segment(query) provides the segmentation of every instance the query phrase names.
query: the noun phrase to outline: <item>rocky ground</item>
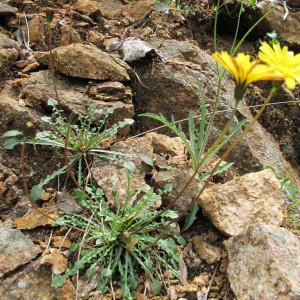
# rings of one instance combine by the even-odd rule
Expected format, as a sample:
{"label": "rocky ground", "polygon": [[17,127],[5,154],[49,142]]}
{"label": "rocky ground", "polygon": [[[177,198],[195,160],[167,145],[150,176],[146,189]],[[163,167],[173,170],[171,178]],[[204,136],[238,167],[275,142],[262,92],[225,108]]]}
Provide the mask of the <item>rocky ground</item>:
{"label": "rocky ground", "polygon": [[[150,186],[160,188],[167,183],[173,183],[173,191],[165,196],[163,205],[178,211],[181,226],[197,193],[199,183],[194,181],[180,198],[176,197],[192,173],[183,143],[163,129],[145,133],[159,124],[138,115],[145,112],[161,113],[168,117],[172,115],[177,119],[186,118],[189,111],[198,114],[201,101],[198,86],[202,86],[209,113],[213,107],[216,84],[215,66],[211,54],[213,50],[213,38],[214,2],[207,0],[182,0],[193,12],[156,4],[151,0],[60,0],[0,0],[0,134],[12,129],[22,130],[29,120],[37,131],[47,127],[40,117],[51,114],[47,99],[57,99],[60,107],[68,114],[85,113],[87,105],[94,104],[100,109],[115,108],[109,120],[110,125],[129,117],[135,120],[134,126],[121,129],[116,140],[109,143],[110,150],[146,155],[154,161],[154,167],[146,166],[140,158],[135,161],[137,170],[131,179],[134,187],[146,189]],[[181,250],[188,272],[185,282],[171,281],[159,296],[143,295],[143,288],[138,288],[137,299],[283,299],[300,299],[300,243],[297,216],[291,221],[289,206],[291,200],[274,175],[266,166],[272,165],[282,177],[286,176],[300,189],[300,123],[299,90],[290,92],[282,88],[260,120],[232,152],[228,160],[234,162],[234,166],[224,174],[215,176],[198,201],[201,209],[194,224],[184,235],[188,243]],[[68,280],[61,289],[51,288],[51,275],[66,271],[72,236],[65,238],[66,229],[53,229],[51,225],[61,210],[81,211],[67,188],[59,195],[57,181],[50,184],[38,203],[40,209],[33,208],[24,193],[20,168],[20,148],[10,151],[0,147],[0,300],[23,299],[75,299],[75,281]],[[241,20],[240,34],[245,33],[269,8],[273,9],[242,45],[241,50],[252,53],[269,32],[276,31],[279,40],[297,53],[300,48],[300,1],[272,1],[263,0],[256,9],[246,4]],[[53,150],[39,147],[35,150],[28,147],[25,157],[27,178],[30,188],[64,162]],[[113,186],[117,183],[121,192],[127,185],[126,169],[102,159],[95,159],[90,170],[92,176],[109,200]],[[219,16],[218,31],[219,48],[229,50],[233,38],[238,12],[234,1],[227,1]],[[227,76],[222,88],[220,110],[225,111],[217,116],[213,132],[218,132],[230,118],[233,105],[234,82]],[[251,88],[235,119],[251,118],[270,87],[260,84]],[[85,282],[81,280],[79,284],[79,299],[122,299],[116,282],[116,294],[102,296],[95,292],[95,282]],[[142,44],[144,50],[138,53],[131,51]]]}

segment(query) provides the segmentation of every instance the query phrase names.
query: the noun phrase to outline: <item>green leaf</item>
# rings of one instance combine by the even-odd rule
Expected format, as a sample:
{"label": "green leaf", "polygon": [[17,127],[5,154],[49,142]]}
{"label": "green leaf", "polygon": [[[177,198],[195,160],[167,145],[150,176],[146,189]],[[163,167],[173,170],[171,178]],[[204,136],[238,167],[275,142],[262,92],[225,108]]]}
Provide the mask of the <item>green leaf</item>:
{"label": "green leaf", "polygon": [[1,136],[4,138],[16,137],[24,134],[20,131],[18,130],[11,130],[6,132]]}
{"label": "green leaf", "polygon": [[80,244],[81,243],[72,243],[68,250],[72,253],[73,252],[74,252],[79,248]]}
{"label": "green leaf", "polygon": [[4,143],[4,148],[7,150],[11,150],[16,146],[23,143],[22,142],[22,141],[16,138],[9,138],[11,139],[7,139]]}
{"label": "green leaf", "polygon": [[182,230],[185,231],[191,227],[194,222],[197,218],[196,216],[199,210],[199,205],[197,203],[193,203],[193,205],[190,211],[185,220],[185,223]]}
{"label": "green leaf", "polygon": [[102,270],[102,275],[105,277],[111,277],[113,273],[112,274],[112,269],[110,268],[106,268]]}
{"label": "green leaf", "polygon": [[154,295],[156,296],[157,294],[158,296],[161,291],[162,285],[161,286],[161,281],[156,278],[155,278],[152,280],[151,291],[153,294]]}
{"label": "green leaf", "polygon": [[124,166],[129,172],[133,173],[136,169],[136,167],[134,163],[130,161],[126,161],[124,162]]}
{"label": "green leaf", "polygon": [[40,181],[40,183],[34,186],[33,187],[31,191],[31,197],[33,201],[37,201],[42,193],[44,192],[43,186],[47,184],[52,180],[58,176],[66,172],[67,168],[66,166],[63,167],[55,171],[51,174],[47,176],[47,177]]}
{"label": "green leaf", "polygon": [[46,191],[39,185],[35,185],[32,187],[31,194],[31,198],[33,201],[37,201],[42,193]]}
{"label": "green leaf", "polygon": [[63,287],[65,280],[65,276],[63,275],[54,275],[52,279],[51,286],[51,287],[55,288],[59,288]]}
{"label": "green leaf", "polygon": [[174,219],[178,218],[178,216],[177,212],[170,210],[166,210],[163,214],[163,216],[167,218]]}
{"label": "green leaf", "polygon": [[180,235],[175,235],[174,237],[176,240],[178,244],[185,246],[187,243],[187,241]]}

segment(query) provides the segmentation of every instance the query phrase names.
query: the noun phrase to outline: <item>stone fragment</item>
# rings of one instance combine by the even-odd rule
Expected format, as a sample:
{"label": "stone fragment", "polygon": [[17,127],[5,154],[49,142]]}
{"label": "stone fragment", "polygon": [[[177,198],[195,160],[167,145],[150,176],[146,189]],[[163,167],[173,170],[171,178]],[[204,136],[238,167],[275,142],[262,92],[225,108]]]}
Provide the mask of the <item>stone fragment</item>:
{"label": "stone fragment", "polygon": [[18,52],[16,49],[12,48],[10,49],[0,49],[0,74],[3,74],[5,70],[13,64],[18,58]]}
{"label": "stone fragment", "polygon": [[62,191],[57,193],[57,208],[65,213],[74,214],[79,214],[83,212],[83,208],[80,206],[78,204],[76,200],[73,195],[72,195],[66,191]]}
{"label": "stone fragment", "polygon": [[178,198],[179,194],[194,173],[192,169],[188,169],[184,170],[174,168],[169,170],[155,172],[153,176],[154,184],[155,188],[162,189],[168,184],[172,186],[172,190],[168,193],[163,195],[163,201],[164,205],[170,209],[175,210],[178,214],[179,218],[181,218],[188,214],[192,206],[193,200],[198,193],[200,189],[199,182],[195,179],[191,182],[180,197]]}
{"label": "stone fragment", "polygon": [[80,35],[75,29],[68,25],[64,25],[66,26],[62,26],[60,30],[60,46],[66,46],[73,43],[82,43],[82,39],[81,39]]}
{"label": "stone fragment", "polygon": [[137,38],[132,38],[130,37],[125,40],[122,44],[123,60],[128,63],[140,60],[140,59],[144,58],[151,53],[155,53],[155,49],[149,46],[148,44],[141,40]]}
{"label": "stone fragment", "polygon": [[276,2],[272,5],[271,1],[263,1],[259,7],[260,13],[255,12],[254,19],[258,18],[258,15],[263,15],[272,9],[272,13],[267,15],[263,21],[258,28],[261,32],[261,33],[265,34],[269,32],[275,31],[278,36],[280,40],[286,43],[291,47],[299,49],[300,45],[299,39],[300,35],[299,36],[300,28],[300,11],[295,11],[297,12],[290,11],[286,19],[283,20],[286,12],[283,6]]}
{"label": "stone fragment", "polygon": [[184,156],[185,154],[185,145],[184,145],[179,137],[172,138],[168,136],[156,133],[153,132],[148,134],[152,139],[153,152],[159,154],[167,154],[173,156]]}
{"label": "stone fragment", "polygon": [[37,246],[20,231],[12,228],[6,224],[0,222],[0,277],[1,277],[8,272],[12,271],[18,267],[23,265],[29,262],[33,259],[40,253],[41,253],[41,249]]}
{"label": "stone fragment", "polygon": [[98,13],[105,17],[110,18],[116,17],[120,15],[121,13],[122,5],[122,1],[120,0],[110,0],[109,2],[105,0],[75,0],[73,4],[73,8],[79,12],[85,15],[87,15],[93,17]]}
{"label": "stone fragment", "polygon": [[167,39],[157,39],[153,38],[148,41],[147,42],[153,47],[158,50],[162,57],[167,58],[165,59],[181,58],[184,60],[189,61],[193,63],[200,63],[201,61],[201,52],[199,48],[193,44],[187,41],[182,41]]}
{"label": "stone fragment", "polygon": [[[122,162],[116,162],[100,159],[95,159],[91,172],[94,179],[103,190],[106,197],[110,203],[114,204],[114,192],[118,192],[120,202],[124,201],[128,185],[128,171]],[[151,144],[151,138],[147,137],[143,137],[143,138],[116,143],[111,149],[113,151],[126,153],[127,159],[132,161],[135,165],[135,172],[131,175],[130,184],[130,190],[133,191],[140,189],[146,192],[150,187],[145,181],[145,174],[147,166],[140,157],[142,156],[152,158],[153,150]],[[132,199],[130,200],[134,201],[137,199]]]}
{"label": "stone fragment", "polygon": [[[241,17],[241,21],[245,27],[243,28],[249,28],[258,22],[259,19],[264,17],[251,34],[257,38],[263,38],[267,33],[276,32],[279,40],[298,51],[300,46],[299,39],[300,22],[299,20],[300,14],[298,1],[287,1],[287,8],[291,8],[292,6],[296,9],[288,9],[288,13],[284,6],[284,3],[280,1],[272,1],[266,0],[260,1],[254,8],[247,0],[243,0],[244,6],[244,12]],[[231,17],[233,12],[237,12],[238,7],[235,0],[229,0],[225,2],[227,7],[223,12],[223,15],[220,19],[220,26],[224,32],[222,33],[231,33],[230,31],[236,29],[236,19]],[[228,16],[228,12],[230,12],[230,16]]]}
{"label": "stone fragment", "polygon": [[150,0],[135,0],[127,5],[122,9],[122,13],[125,18],[126,18],[131,22],[136,22],[142,20],[148,16],[155,8],[154,2]]}
{"label": "stone fragment", "polygon": [[87,41],[93,44],[98,48],[102,48],[103,47],[104,37],[105,39],[104,35],[99,32],[92,30],[88,32],[87,37]]}
{"label": "stone fragment", "polygon": [[[9,5],[4,3],[0,3],[0,18],[1,18],[7,17],[14,16],[18,10],[18,9]],[[2,21],[1,19],[0,22]]]}
{"label": "stone fragment", "polygon": [[112,81],[127,81],[130,79],[126,69],[123,67],[122,63],[118,63],[117,59],[93,46],[80,44],[78,43],[56,48],[53,50],[53,54],[56,70],[61,73],[68,76],[90,79]]}
{"label": "stone fragment", "polygon": [[[5,166],[0,162],[0,211],[11,207],[16,199],[22,194],[22,189],[18,188],[17,183],[19,178],[8,168]],[[1,156],[0,159],[2,159]]]}
{"label": "stone fragment", "polygon": [[284,215],[284,196],[280,188],[280,184],[271,170],[265,170],[255,173],[250,173],[227,182],[223,184],[214,185],[204,190],[199,200],[199,203],[203,211],[210,219],[215,226],[222,232],[230,236],[234,236],[243,232],[246,228],[252,224],[262,222],[273,225],[278,226],[282,223]]}
{"label": "stone fragment", "polygon": [[221,254],[219,248],[208,243],[203,240],[200,236],[196,235],[191,239],[194,246],[195,250],[196,253],[199,258],[205,260],[208,264],[212,264],[218,262],[221,258]]}
{"label": "stone fragment", "polygon": [[[29,36],[29,41],[31,46],[31,43],[41,45],[41,46],[44,45],[45,41],[45,32],[44,34],[45,19],[44,17],[39,15],[35,15],[29,22],[28,24]],[[27,35],[27,28],[24,26],[22,29],[26,37],[26,40],[28,40]]]}
{"label": "stone fragment", "polygon": [[16,49],[20,49],[20,48],[19,44],[15,41],[11,39],[7,36],[4,34],[0,32],[0,49],[4,48],[5,49],[15,48]]}
{"label": "stone fragment", "polygon": [[53,274],[61,274],[65,272],[67,270],[68,266],[68,261],[65,255],[62,253],[57,249],[50,249],[50,254],[47,254],[42,257],[40,261],[40,264],[43,265],[50,265]]}
{"label": "stone fragment", "polygon": [[119,82],[114,82],[106,81],[108,82],[99,83],[95,85],[91,85],[88,92],[89,96],[95,99],[103,101],[120,101],[126,103],[130,103],[132,100],[132,92],[130,88],[131,87],[125,86]]}
{"label": "stone fragment", "polygon": [[246,232],[237,236],[231,238],[225,243],[228,253],[228,277],[232,289],[238,300],[265,299],[276,299],[281,300],[300,299],[300,256],[299,252],[300,244],[300,238],[286,229],[264,224],[250,226]]}
{"label": "stone fragment", "polygon": [[27,121],[31,121],[33,124],[37,125],[40,121],[37,115],[27,108],[19,105],[17,100],[8,96],[4,93],[0,92],[0,132],[4,132],[11,129],[23,129]]}
{"label": "stone fragment", "polygon": [[1,300],[23,299],[50,300],[70,300],[76,298],[75,293],[75,288],[71,281],[67,279],[63,287],[58,289],[51,288],[51,279],[52,275],[50,270],[46,267],[39,267],[38,270],[31,268],[27,272],[19,273],[7,278],[1,282],[0,289]]}

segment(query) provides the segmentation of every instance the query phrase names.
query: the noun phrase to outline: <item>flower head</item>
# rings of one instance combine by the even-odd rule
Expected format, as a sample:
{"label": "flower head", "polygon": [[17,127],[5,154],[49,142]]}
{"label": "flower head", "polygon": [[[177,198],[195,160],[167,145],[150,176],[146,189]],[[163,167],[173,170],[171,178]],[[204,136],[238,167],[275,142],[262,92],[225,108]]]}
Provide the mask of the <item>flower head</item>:
{"label": "flower head", "polygon": [[237,101],[241,100],[245,92],[247,86],[253,82],[263,80],[283,80],[283,76],[274,72],[269,66],[263,64],[258,60],[251,61],[250,56],[243,53],[239,53],[236,57],[232,57],[226,52],[222,51],[221,53],[219,52],[214,53],[213,56],[216,62],[224,67],[233,77],[236,83],[235,96]]}
{"label": "flower head", "polygon": [[272,68],[276,73],[276,74],[280,75],[284,78],[286,86],[290,89],[295,89],[296,84],[300,84],[300,54],[294,55],[294,52],[288,50],[287,46],[282,47],[278,44],[274,44],[272,48],[267,42],[263,42],[259,50],[260,50],[258,55],[260,60],[262,61]]}

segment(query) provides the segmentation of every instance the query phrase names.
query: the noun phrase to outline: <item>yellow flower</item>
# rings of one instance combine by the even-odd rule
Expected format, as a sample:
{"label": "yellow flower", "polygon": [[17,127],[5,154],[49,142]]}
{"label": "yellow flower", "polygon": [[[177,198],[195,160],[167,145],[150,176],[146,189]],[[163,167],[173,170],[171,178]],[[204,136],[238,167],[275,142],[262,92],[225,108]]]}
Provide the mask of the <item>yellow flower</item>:
{"label": "yellow flower", "polygon": [[213,54],[215,61],[226,69],[233,77],[236,83],[235,96],[237,101],[241,100],[245,92],[247,86],[252,83],[256,81],[267,80],[283,80],[283,76],[277,74],[269,67],[263,64],[261,64],[259,60],[250,61],[250,56],[243,53],[239,53],[236,57],[232,57],[226,52],[222,51],[221,53],[217,52]]}
{"label": "yellow flower", "polygon": [[279,75],[283,76],[285,81],[286,86],[290,89],[294,89],[296,86],[296,84],[300,84],[300,54],[294,55],[294,52],[288,50],[287,46],[282,47],[278,44],[274,44],[272,48],[267,42],[263,42],[259,50],[260,50],[258,55],[260,60],[261,60],[268,65]]}

